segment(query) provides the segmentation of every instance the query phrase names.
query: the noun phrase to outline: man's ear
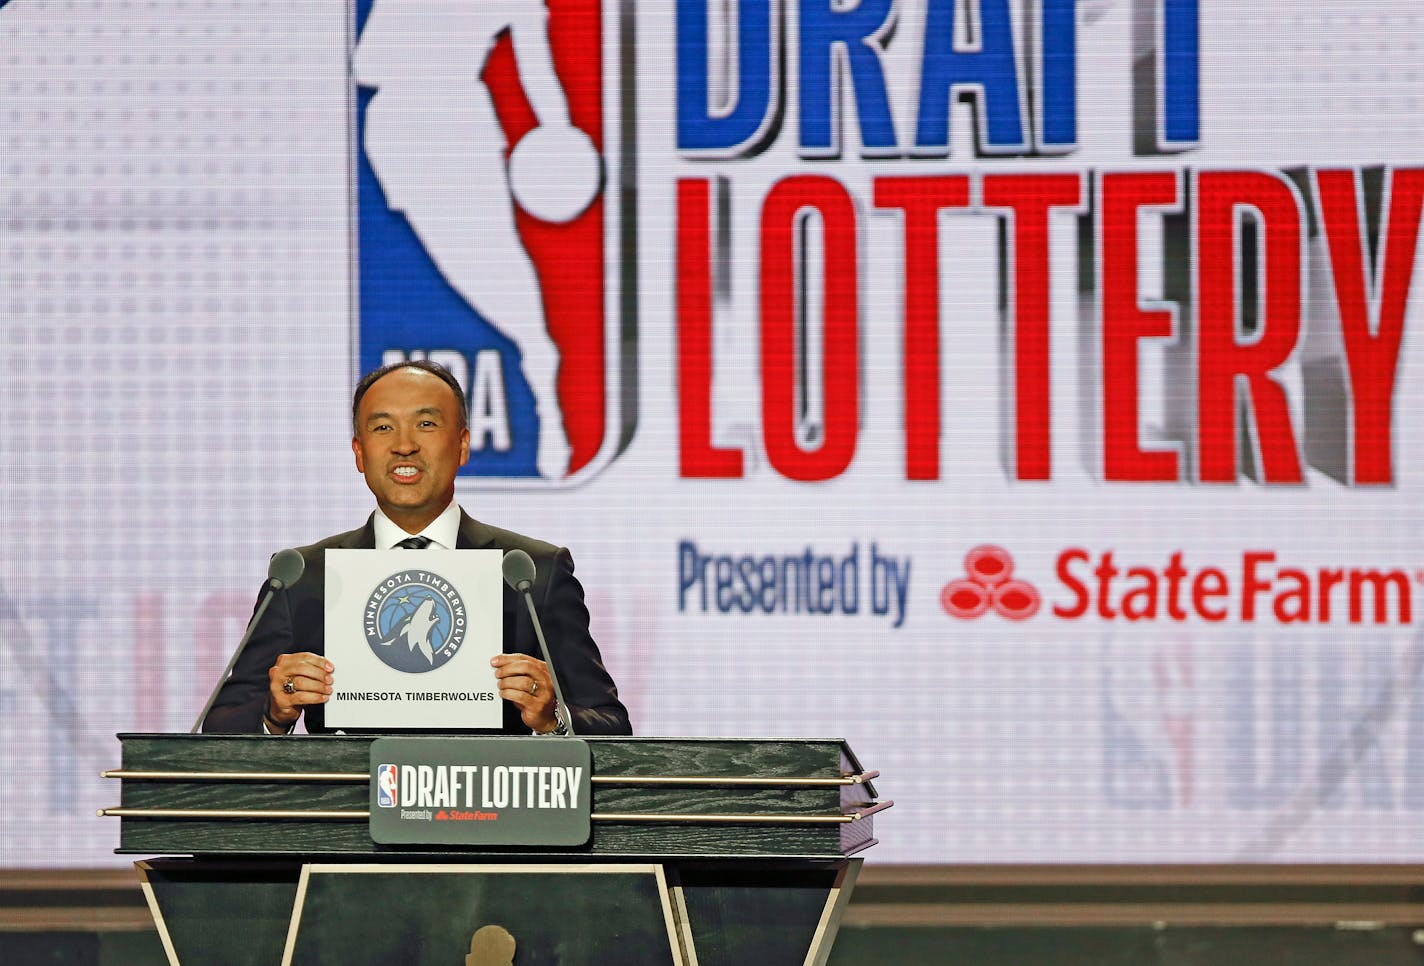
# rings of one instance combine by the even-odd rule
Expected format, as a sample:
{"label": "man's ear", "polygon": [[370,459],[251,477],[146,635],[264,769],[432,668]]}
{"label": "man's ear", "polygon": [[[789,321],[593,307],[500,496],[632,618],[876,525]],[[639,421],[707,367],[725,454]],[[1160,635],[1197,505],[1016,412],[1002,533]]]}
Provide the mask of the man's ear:
{"label": "man's ear", "polygon": [[364,456],[361,444],[358,437],[353,437],[351,443],[356,465],[358,472],[364,473]]}
{"label": "man's ear", "polygon": [[[462,430],[460,435],[461,447],[461,453],[459,465],[464,466],[468,462],[469,456],[469,451],[470,433],[467,427]],[[353,439],[353,446],[357,442]],[[358,454],[358,464],[360,458]]]}

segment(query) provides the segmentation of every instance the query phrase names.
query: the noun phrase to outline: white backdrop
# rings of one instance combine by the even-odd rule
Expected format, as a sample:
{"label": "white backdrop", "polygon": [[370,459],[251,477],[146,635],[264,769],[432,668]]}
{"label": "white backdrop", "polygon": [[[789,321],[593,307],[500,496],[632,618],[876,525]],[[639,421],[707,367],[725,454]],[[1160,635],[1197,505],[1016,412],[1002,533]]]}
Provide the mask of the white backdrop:
{"label": "white backdrop", "polygon": [[[461,482],[460,500],[473,515],[571,546],[592,607],[595,634],[642,735],[846,736],[897,807],[877,817],[876,860],[901,862],[1424,862],[1424,685],[1419,632],[1424,285],[1410,288],[1389,419],[1365,426],[1361,446],[1392,438],[1391,482],[1343,483],[1304,457],[1306,425],[1327,403],[1311,392],[1306,337],[1274,374],[1285,387],[1303,482],[1126,482],[1104,478],[1100,295],[1079,280],[1105,255],[1092,224],[1104,172],[1284,171],[1416,165],[1424,78],[1418,65],[1424,15],[1402,0],[1327,9],[1305,0],[1247,4],[1202,0],[1199,12],[1201,136],[1176,153],[1133,153],[1133,20],[1155,6],[1105,0],[1077,4],[1077,146],[1057,154],[976,156],[972,113],[953,108],[948,157],[912,157],[926,0],[901,0],[881,57],[899,145],[894,157],[862,157],[845,73],[844,150],[837,159],[800,149],[797,0],[785,0],[784,118],[762,152],[728,151],[717,159],[678,144],[676,18],[697,4],[608,2],[600,15],[606,344],[630,360],[628,379],[608,377],[600,458],[576,465],[572,486],[500,475]],[[358,525],[371,506],[347,447],[349,395],[364,355],[385,351],[360,324],[355,115],[348,63],[355,16],[343,0],[13,0],[0,9],[0,865],[92,865],[116,862],[117,823],[92,816],[118,792],[96,776],[117,763],[116,731],[186,730],[240,635],[270,553]],[[828,479],[798,482],[771,455],[763,425],[762,203],[774,184],[798,174],[831,180],[854,204],[859,264],[806,269],[802,450],[814,454],[837,393],[855,392],[854,457]],[[1078,174],[1084,180],[1081,220],[1070,210],[1051,216],[1049,480],[1016,480],[1011,447],[1013,321],[1000,311],[1000,218],[975,206],[985,173]],[[965,209],[938,216],[941,403],[937,479],[906,479],[904,221],[874,204],[873,178],[968,174],[973,196]],[[687,258],[708,221],[678,215],[678,183],[706,184],[713,213],[711,444],[743,452],[741,475],[706,479],[687,469],[693,352],[678,343],[697,284]],[[823,603],[792,592],[783,610],[718,608],[717,562],[693,583],[688,554],[726,558],[723,598],[743,592],[739,559],[829,557],[837,582]],[[1002,547],[1042,607],[1026,619],[949,616],[940,593],[965,574],[965,555],[979,544]],[[1140,341],[1140,432],[1146,450],[1181,440],[1173,414],[1192,409],[1192,359],[1184,382],[1160,339]],[[858,279],[856,361],[824,379],[823,284]],[[1305,244],[1302,306],[1310,339],[1326,339],[1336,316],[1329,252],[1318,232]],[[1163,272],[1161,219],[1143,217],[1141,301],[1169,298],[1184,255]],[[1155,601],[1155,618],[1106,618],[1092,571],[1110,550],[1120,571],[1106,607],[1142,614]],[[1217,567],[1228,589],[1192,605],[1193,580]],[[551,33],[597,3],[551,2]],[[1169,562],[1180,552],[1182,620],[1168,606]],[[1247,553],[1274,553],[1256,566],[1272,587],[1245,592]],[[883,581],[891,557],[904,583],[904,612]],[[1305,571],[1310,620],[1282,567]],[[814,218],[805,250],[818,253],[822,236]]]}

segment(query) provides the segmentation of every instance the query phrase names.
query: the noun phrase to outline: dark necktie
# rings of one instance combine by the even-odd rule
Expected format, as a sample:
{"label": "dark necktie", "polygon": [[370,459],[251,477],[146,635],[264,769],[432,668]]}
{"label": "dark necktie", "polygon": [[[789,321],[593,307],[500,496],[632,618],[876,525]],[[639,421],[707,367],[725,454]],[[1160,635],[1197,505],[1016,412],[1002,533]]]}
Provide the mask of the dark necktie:
{"label": "dark necktie", "polygon": [[402,540],[395,544],[395,548],[418,550],[427,548],[432,542],[431,538],[423,536],[413,536]]}

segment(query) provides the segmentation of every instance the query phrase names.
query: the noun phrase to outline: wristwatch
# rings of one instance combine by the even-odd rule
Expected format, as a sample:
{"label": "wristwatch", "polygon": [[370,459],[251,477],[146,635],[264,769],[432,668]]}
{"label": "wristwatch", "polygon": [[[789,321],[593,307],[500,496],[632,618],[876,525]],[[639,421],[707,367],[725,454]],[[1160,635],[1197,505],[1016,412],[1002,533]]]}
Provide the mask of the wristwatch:
{"label": "wristwatch", "polygon": [[536,734],[548,736],[565,736],[569,734],[569,727],[567,718],[565,715],[563,706],[555,704],[555,727],[551,730],[547,732],[536,732]]}

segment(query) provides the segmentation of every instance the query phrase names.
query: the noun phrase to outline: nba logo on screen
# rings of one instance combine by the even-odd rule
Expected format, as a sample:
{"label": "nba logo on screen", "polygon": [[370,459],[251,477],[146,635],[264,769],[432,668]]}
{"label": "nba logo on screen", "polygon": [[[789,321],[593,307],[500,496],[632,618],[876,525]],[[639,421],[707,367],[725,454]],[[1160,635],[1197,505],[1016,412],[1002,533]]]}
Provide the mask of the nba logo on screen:
{"label": "nba logo on screen", "polygon": [[378,766],[377,781],[378,806],[384,808],[394,808],[397,803],[398,782],[397,771],[397,766],[393,764],[382,764]]}
{"label": "nba logo on screen", "polygon": [[461,472],[466,484],[561,486],[584,481],[612,461],[631,437],[635,415],[621,405],[631,395],[633,366],[623,347],[633,345],[632,292],[623,291],[621,265],[634,254],[619,190],[625,104],[617,4],[595,0],[355,0],[352,57],[357,362],[361,372],[404,358],[429,358],[447,366],[465,388],[470,408],[471,458]]}

